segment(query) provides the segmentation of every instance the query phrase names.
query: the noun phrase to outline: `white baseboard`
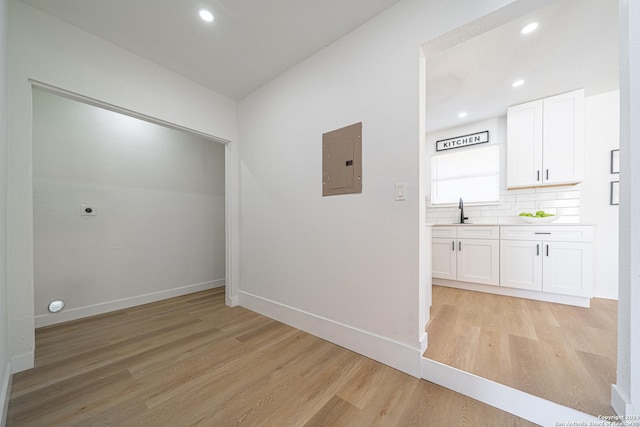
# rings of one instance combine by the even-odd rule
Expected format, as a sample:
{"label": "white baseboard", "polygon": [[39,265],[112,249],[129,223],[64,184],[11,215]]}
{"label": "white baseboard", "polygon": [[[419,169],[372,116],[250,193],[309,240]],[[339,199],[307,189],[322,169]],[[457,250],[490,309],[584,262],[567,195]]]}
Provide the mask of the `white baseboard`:
{"label": "white baseboard", "polygon": [[424,354],[424,353],[428,347],[428,335],[426,332],[421,336],[420,341],[420,353],[421,355]]}
{"label": "white baseboard", "polygon": [[594,297],[599,298],[614,300],[618,300],[618,290],[602,289],[594,289]]}
{"label": "white baseboard", "polygon": [[240,305],[251,310],[301,330],[385,364],[415,377],[420,377],[420,344],[417,339],[414,347],[338,322],[245,292],[238,291]]}
{"label": "white baseboard", "polygon": [[501,384],[426,358],[422,358],[422,378],[439,385],[457,392],[542,426],[575,425],[601,425],[602,421],[593,416]]}
{"label": "white baseboard", "polygon": [[8,410],[12,380],[12,374],[13,374],[11,361],[9,362],[6,367],[1,386],[0,393],[0,404],[2,405],[0,408],[0,427],[5,427]]}
{"label": "white baseboard", "polygon": [[34,367],[34,351],[29,351],[29,352],[18,355],[12,357],[11,362],[12,368],[12,372],[16,373],[30,369]]}
{"label": "white baseboard", "polygon": [[625,393],[614,383],[611,387],[611,394],[612,406],[615,412],[620,416],[634,415],[634,410],[633,406],[629,401]]}
{"label": "white baseboard", "polygon": [[495,294],[499,295],[523,298],[556,303],[589,308],[591,298],[587,297],[575,296],[541,292],[522,289],[511,288],[493,285],[488,285],[469,282],[454,281],[445,279],[433,278],[431,284],[454,288]]}
{"label": "white baseboard", "polygon": [[66,309],[58,313],[52,314],[39,315],[35,317],[35,327],[37,328],[78,319],[144,304],[205,290],[225,286],[225,278],[216,280],[162,291],[117,300],[100,303],[88,306]]}
{"label": "white baseboard", "polygon": [[226,302],[228,306],[233,307],[238,306],[239,304],[239,300],[237,295],[231,297],[227,296],[227,298]]}

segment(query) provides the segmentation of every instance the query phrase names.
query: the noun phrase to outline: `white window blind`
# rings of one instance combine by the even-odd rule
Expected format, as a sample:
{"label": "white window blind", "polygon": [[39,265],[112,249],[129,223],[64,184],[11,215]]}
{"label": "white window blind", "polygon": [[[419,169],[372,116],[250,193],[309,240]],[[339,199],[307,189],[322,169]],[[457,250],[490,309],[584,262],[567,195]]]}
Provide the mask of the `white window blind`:
{"label": "white window blind", "polygon": [[494,202],[499,202],[499,183],[500,153],[498,145],[492,145],[480,148],[456,151],[435,155],[431,159],[431,205],[457,203],[461,197],[465,203]]}

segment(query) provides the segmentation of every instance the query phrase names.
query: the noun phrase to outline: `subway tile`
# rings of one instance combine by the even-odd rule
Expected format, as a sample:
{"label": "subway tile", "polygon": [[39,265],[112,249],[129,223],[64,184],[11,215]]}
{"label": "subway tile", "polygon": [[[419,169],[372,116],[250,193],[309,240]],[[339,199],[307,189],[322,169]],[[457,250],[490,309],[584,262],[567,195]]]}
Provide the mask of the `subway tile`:
{"label": "subway tile", "polygon": [[535,201],[530,201],[526,202],[520,202],[512,205],[513,209],[522,211],[535,209],[536,205]]}
{"label": "subway tile", "polygon": [[580,223],[580,217],[578,216],[561,216],[556,222],[556,223],[567,224],[575,224]]}
{"label": "subway tile", "polygon": [[484,217],[470,218],[470,222],[472,222],[475,224],[496,224],[501,222],[500,217],[494,216],[496,217]]}
{"label": "subway tile", "polygon": [[488,216],[498,216],[500,217],[505,216],[509,216],[511,211],[512,210],[505,209],[503,210],[486,210],[481,213],[483,217]]}
{"label": "subway tile", "polygon": [[570,191],[575,189],[577,187],[573,186],[558,187],[552,186],[554,187],[538,187],[535,189],[537,193],[548,193],[553,192],[555,193],[565,191]]}
{"label": "subway tile", "polygon": [[564,200],[553,200],[539,201],[537,204],[538,208],[540,209],[556,207],[556,208],[561,207],[580,207],[580,199],[566,199]]}
{"label": "subway tile", "polygon": [[579,190],[574,190],[572,191],[564,191],[558,192],[558,199],[580,199],[581,194]]}
{"label": "subway tile", "polygon": [[520,224],[524,222],[517,216],[507,216],[509,217],[504,217],[500,218],[499,223],[504,224]]}
{"label": "subway tile", "polygon": [[518,195],[525,194],[530,194],[535,193],[535,189],[529,188],[525,188],[527,189],[517,189],[507,190],[509,195],[510,194]]}
{"label": "subway tile", "polygon": [[580,215],[580,208],[578,207],[573,207],[569,208],[558,208],[557,211],[557,215],[564,215],[562,216],[571,215]]}
{"label": "subway tile", "polygon": [[554,200],[557,199],[557,192],[550,192],[548,193],[541,193],[527,194],[517,195],[516,198],[517,202],[524,201]]}

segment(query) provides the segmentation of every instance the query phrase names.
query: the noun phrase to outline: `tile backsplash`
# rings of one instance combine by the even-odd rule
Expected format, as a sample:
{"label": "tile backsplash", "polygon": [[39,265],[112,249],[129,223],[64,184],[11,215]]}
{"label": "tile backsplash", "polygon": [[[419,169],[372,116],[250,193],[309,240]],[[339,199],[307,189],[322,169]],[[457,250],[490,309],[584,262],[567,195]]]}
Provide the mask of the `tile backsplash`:
{"label": "tile backsplash", "polygon": [[[574,185],[569,187],[554,187],[511,190],[501,192],[499,202],[491,205],[465,205],[464,209],[468,222],[477,224],[500,223],[523,223],[518,216],[520,212],[528,212],[535,213],[538,209],[558,216],[556,223],[580,223],[580,189]],[[429,200],[427,200],[426,217],[426,222],[436,224],[448,224],[459,222],[460,216],[460,210],[455,206],[432,207]]]}

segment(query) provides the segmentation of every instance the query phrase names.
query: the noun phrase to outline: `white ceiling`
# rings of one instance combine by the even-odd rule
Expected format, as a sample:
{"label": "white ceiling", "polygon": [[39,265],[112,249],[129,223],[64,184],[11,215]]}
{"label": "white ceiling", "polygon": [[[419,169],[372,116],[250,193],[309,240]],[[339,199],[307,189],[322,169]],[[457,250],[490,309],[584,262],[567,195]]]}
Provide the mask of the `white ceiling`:
{"label": "white ceiling", "polygon": [[[223,95],[239,100],[293,66],[356,28],[400,0],[21,0],[24,2],[123,48],[155,62]],[[210,9],[217,18],[212,24],[205,24],[196,13],[201,6]]]}
{"label": "white ceiling", "polygon": [[[584,87],[588,96],[618,88],[618,0],[557,0],[547,6],[477,36],[465,37],[465,31],[469,33],[477,31],[478,23],[472,23],[443,37],[463,41],[444,50],[430,49],[438,52],[427,54],[427,130],[435,131],[505,115],[507,106],[529,101]],[[520,35],[519,31],[527,22],[539,21],[540,25],[537,31],[527,36]],[[526,79],[525,85],[515,89],[510,84],[517,79]],[[468,117],[459,120],[458,112],[467,111]],[[437,39],[431,43],[443,43]]]}
{"label": "white ceiling", "polygon": [[[155,62],[223,95],[239,100],[293,66],[351,31],[400,0],[21,0],[29,4],[130,51]],[[617,0],[556,0],[547,6],[476,36],[465,36],[465,32],[477,32],[478,23],[471,23],[442,37],[456,39],[456,45],[427,55],[427,130],[434,131],[504,115],[507,106],[584,87],[589,95],[618,88],[618,63]],[[214,12],[216,19],[211,25],[198,19],[197,9],[205,6]],[[526,37],[519,36],[520,27],[533,20],[541,22],[538,31]],[[517,78],[526,79],[525,85],[515,90],[509,85]],[[457,116],[460,111],[467,111],[470,115],[462,121]],[[437,39],[427,45],[443,41]]]}

